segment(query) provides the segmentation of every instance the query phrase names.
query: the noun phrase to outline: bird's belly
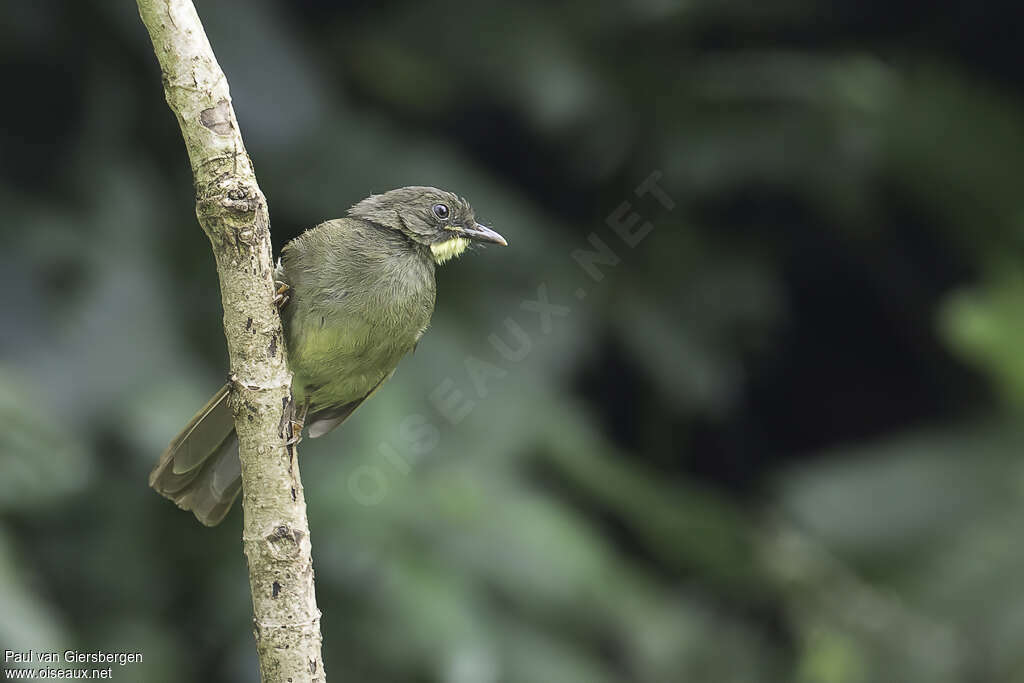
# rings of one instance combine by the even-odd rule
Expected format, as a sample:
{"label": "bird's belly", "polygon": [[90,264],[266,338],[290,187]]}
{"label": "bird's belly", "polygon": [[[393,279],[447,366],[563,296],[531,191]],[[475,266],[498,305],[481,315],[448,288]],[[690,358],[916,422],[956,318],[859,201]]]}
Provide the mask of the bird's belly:
{"label": "bird's belly", "polygon": [[388,325],[374,324],[348,316],[341,320],[331,320],[329,315],[315,316],[309,318],[300,333],[290,330],[289,358],[294,375],[293,390],[297,401],[309,399],[311,405],[325,407],[344,404],[364,397],[392,371],[402,357],[412,349],[427,323],[411,320],[402,325]]}

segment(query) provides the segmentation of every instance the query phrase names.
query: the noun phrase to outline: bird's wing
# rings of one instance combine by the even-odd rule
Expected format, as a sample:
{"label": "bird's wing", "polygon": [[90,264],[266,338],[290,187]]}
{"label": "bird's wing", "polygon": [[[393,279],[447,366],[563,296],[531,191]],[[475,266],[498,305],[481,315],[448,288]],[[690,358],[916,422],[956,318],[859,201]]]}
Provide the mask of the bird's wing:
{"label": "bird's wing", "polygon": [[307,418],[306,422],[310,438],[316,438],[331,431],[341,424],[365,401],[378,391],[382,384],[394,374],[394,370],[385,376],[363,397],[345,404],[315,411]]}

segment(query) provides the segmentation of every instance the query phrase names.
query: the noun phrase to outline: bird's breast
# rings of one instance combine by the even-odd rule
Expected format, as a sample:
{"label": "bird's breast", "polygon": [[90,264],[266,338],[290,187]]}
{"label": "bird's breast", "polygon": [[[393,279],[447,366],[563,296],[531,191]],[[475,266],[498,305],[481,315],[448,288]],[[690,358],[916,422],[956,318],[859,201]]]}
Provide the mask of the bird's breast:
{"label": "bird's breast", "polygon": [[314,405],[325,406],[342,404],[362,398],[393,370],[403,356],[413,348],[429,324],[434,304],[434,291],[432,277],[430,282],[407,278],[366,288],[350,285],[341,296],[338,289],[332,289],[336,296],[327,296],[325,292],[296,292],[297,306],[287,323],[289,357],[295,378],[293,384],[297,396],[308,396]]}

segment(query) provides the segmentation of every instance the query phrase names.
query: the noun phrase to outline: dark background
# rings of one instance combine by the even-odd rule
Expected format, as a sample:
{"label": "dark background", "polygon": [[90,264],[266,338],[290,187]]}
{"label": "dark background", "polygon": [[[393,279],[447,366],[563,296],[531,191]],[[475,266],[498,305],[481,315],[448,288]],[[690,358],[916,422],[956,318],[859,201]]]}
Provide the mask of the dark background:
{"label": "dark background", "polygon": [[[1024,397],[1024,203],[1024,71],[1020,67],[1021,15],[1000,4],[913,2],[457,2],[199,2],[209,37],[228,78],[245,140],[270,207],[275,247],[369,194],[411,183],[457,190],[511,245],[474,252],[440,270],[433,328],[383,391],[338,432],[302,446],[327,671],[332,680],[481,682],[722,681],[872,682],[1024,680],[1024,464],[1020,459]],[[216,278],[208,243],[195,222],[190,170],[147,37],[132,2],[12,2],[0,5],[0,233],[4,262],[0,278],[0,649],[142,651],[145,663],[114,669],[114,681],[246,681],[257,677],[239,511],[209,530],[146,488],[147,473],[172,435],[222,382],[227,370]],[[595,283],[571,256],[594,234],[621,259]],[[631,249],[605,223],[626,201],[655,228]],[[429,397],[442,384],[476,403],[457,425],[443,418]],[[504,360],[487,339],[492,333],[514,344],[507,317],[530,339],[525,359]],[[549,322],[521,305],[541,289],[567,311]],[[655,172],[675,208],[633,191]],[[473,384],[466,363],[490,370],[482,388]]]}

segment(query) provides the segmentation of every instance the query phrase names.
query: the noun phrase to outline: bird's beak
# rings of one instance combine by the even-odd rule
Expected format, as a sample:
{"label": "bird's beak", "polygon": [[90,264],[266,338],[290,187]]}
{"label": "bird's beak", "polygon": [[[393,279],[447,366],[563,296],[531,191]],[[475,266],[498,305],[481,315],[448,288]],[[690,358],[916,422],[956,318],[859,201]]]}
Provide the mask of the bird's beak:
{"label": "bird's beak", "polygon": [[507,241],[497,232],[485,226],[475,222],[472,226],[462,226],[459,231],[464,237],[478,241],[495,243],[503,246],[507,246]]}

